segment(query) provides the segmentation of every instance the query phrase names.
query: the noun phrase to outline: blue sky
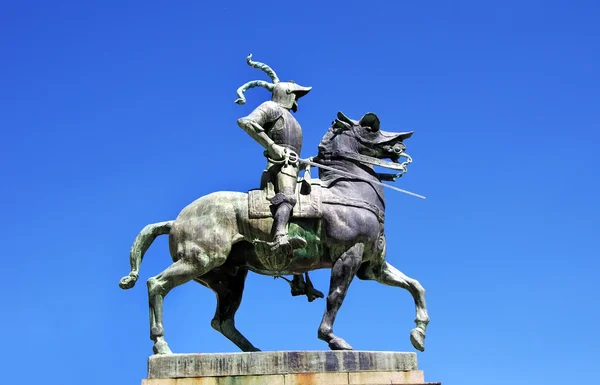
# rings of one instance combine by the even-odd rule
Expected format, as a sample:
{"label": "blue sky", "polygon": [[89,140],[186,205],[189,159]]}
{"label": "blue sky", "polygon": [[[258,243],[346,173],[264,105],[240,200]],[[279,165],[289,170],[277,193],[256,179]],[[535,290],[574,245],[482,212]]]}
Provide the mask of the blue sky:
{"label": "blue sky", "polygon": [[[406,148],[415,161],[397,186],[426,195],[426,201],[394,192],[387,192],[388,261],[425,286],[431,319],[425,352],[417,355],[427,380],[453,384],[560,384],[595,380],[600,339],[597,277],[600,266],[600,220],[598,151],[600,120],[600,4],[584,1],[447,1],[157,2],[4,1],[0,6],[0,136],[1,190],[0,250],[4,261],[2,339],[3,382],[14,383],[42,377],[48,385],[136,384],[145,376],[147,355],[151,354],[145,281],[170,264],[166,236],[156,241],[145,258],[138,287],[124,293],[116,284],[128,270],[128,251],[135,236],[146,224],[175,218],[180,210],[197,197],[219,190],[246,191],[257,186],[264,163],[261,149],[235,122],[270,96],[264,89],[249,90],[245,107],[234,104],[236,88],[249,80],[268,78],[244,62],[248,53],[272,66],[281,78],[314,87],[296,113],[305,133],[303,156],[311,155],[339,109],[354,119],[371,110],[379,115],[384,130],[415,130]],[[250,274],[236,325],[262,350],[327,349],[316,333],[326,302],[292,298],[284,281]],[[415,310],[407,291],[358,280],[353,282],[334,329],[357,349],[413,351],[408,338]],[[214,293],[192,282],[171,292],[164,303],[167,339],[176,352],[234,352],[236,347],[209,326],[215,307]],[[327,291],[329,270],[312,273],[316,287]]]}

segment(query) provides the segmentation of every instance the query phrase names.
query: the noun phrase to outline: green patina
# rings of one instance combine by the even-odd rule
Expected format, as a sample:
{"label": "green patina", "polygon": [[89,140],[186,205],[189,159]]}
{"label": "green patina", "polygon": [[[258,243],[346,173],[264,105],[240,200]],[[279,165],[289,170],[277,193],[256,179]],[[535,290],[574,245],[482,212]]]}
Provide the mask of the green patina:
{"label": "green patina", "polygon": [[[314,224],[305,224],[303,223],[299,224],[291,222],[289,226],[289,233],[292,238],[296,236],[305,239],[307,243],[306,247],[302,249],[298,249],[294,250],[294,258],[310,258],[316,262],[321,258],[323,245],[318,234],[318,229],[314,228]],[[318,226],[320,227],[320,222]]]}

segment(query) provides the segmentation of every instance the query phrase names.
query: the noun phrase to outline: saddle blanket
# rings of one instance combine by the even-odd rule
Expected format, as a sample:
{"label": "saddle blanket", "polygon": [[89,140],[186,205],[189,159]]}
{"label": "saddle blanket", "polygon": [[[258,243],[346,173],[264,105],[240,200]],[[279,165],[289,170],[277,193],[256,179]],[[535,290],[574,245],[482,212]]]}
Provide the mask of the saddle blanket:
{"label": "saddle blanket", "polygon": [[[296,188],[296,194],[297,202],[293,209],[292,218],[322,218],[322,188],[319,179],[313,179],[310,184],[311,190],[309,194],[304,194],[300,193],[300,188]],[[256,189],[248,191],[248,202],[249,218],[265,218],[274,216],[271,210],[270,195],[267,189]]]}

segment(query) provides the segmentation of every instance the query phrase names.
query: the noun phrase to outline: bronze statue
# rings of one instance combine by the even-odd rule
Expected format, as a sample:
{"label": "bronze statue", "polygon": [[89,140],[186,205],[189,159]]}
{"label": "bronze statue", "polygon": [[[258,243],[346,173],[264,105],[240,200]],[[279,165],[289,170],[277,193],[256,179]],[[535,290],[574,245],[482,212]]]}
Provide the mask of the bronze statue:
{"label": "bronze statue", "polygon": [[[353,349],[346,341],[333,333],[333,324],[353,279],[374,280],[383,284],[407,289],[413,297],[416,308],[415,328],[410,331],[410,340],[416,349],[423,351],[427,325],[429,321],[425,299],[425,291],[418,281],[405,275],[386,261],[385,212],[384,186],[404,191],[384,184],[381,180],[395,180],[404,173],[411,159],[405,152],[404,141],[412,136],[412,132],[388,132],[381,130],[378,115],[369,112],[356,121],[339,112],[318,147],[318,155],[304,160],[291,154],[300,152],[301,142],[275,136],[270,122],[296,133],[301,131],[287,108],[294,109],[297,98],[309,90],[290,83],[280,84],[272,70],[260,63],[253,63],[271,74],[274,85],[263,84],[274,92],[270,107],[258,109],[246,119],[240,119],[239,124],[267,149],[271,164],[268,175],[275,169],[275,179],[264,178],[261,187],[247,192],[215,192],[197,199],[182,210],[176,219],[145,226],[135,239],[130,254],[131,272],[118,283],[122,289],[132,288],[137,281],[143,255],[157,236],[169,234],[169,250],[174,264],[147,281],[150,310],[150,334],[155,354],[170,354],[171,350],[165,340],[163,324],[163,304],[165,296],[175,287],[193,280],[213,290],[217,296],[217,309],[210,325],[244,351],[259,351],[236,327],[234,317],[240,305],[248,271],[263,275],[274,276],[294,275],[294,280],[312,270],[331,268],[331,277],[325,312],[317,334],[333,350]],[[284,242],[273,244],[273,235],[284,234],[282,222],[278,218],[286,219],[291,252],[272,252],[272,245],[279,251]],[[296,183],[297,165],[319,167],[319,179],[305,179]],[[395,174],[380,174],[373,169],[376,164],[399,172]],[[281,203],[273,213],[273,202],[286,203],[284,214],[278,217]],[[243,91],[258,82],[250,82],[237,91],[243,103]],[[290,178],[276,187],[280,173]],[[275,116],[285,116],[279,124]],[[407,162],[399,163],[401,157],[408,158]],[[302,239],[302,243],[294,244],[294,239]],[[276,90],[282,90],[283,94],[275,96]]]}

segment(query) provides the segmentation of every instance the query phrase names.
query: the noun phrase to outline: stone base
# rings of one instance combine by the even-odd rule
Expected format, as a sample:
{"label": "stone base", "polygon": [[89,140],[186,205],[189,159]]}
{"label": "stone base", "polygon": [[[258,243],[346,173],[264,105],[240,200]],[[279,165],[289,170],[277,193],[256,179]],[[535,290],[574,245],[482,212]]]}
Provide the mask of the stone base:
{"label": "stone base", "polygon": [[367,385],[394,384],[398,385],[411,384],[425,384],[423,372],[417,369],[417,359],[414,353],[355,351],[285,351],[280,352],[227,353],[223,354],[188,354],[156,355],[149,357],[148,370],[148,379],[142,380],[142,385],[323,385],[340,385],[344,384]]}

